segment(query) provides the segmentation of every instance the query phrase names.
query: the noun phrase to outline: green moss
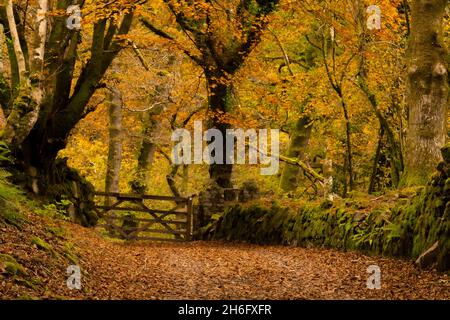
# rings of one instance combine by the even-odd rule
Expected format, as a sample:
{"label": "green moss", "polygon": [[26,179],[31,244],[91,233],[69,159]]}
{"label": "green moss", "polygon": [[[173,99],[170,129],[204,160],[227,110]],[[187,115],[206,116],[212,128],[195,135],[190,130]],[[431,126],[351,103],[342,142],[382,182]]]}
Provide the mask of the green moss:
{"label": "green moss", "polygon": [[1,204],[1,199],[0,202],[0,217],[3,222],[7,224],[15,226],[16,228],[20,230],[26,220],[24,218],[22,214],[17,207],[14,206],[14,204],[4,204],[6,203]]}
{"label": "green moss", "polygon": [[29,288],[33,290],[37,290],[39,286],[43,285],[42,284],[42,282],[40,279],[36,278],[27,279],[25,278],[16,278],[15,281],[17,283],[24,286]]}
{"label": "green moss", "polygon": [[[75,216],[75,222],[87,227],[93,226],[98,222],[98,217],[93,208],[94,204],[93,199],[94,187],[75,170],[68,167],[67,162],[67,157],[56,161],[52,169],[52,174],[48,176],[44,176],[40,182],[42,190],[45,190],[45,196],[50,199],[54,199],[55,203],[48,205],[45,209],[52,211],[57,211],[61,215],[68,216],[68,208],[71,202],[76,209]],[[75,199],[74,194],[78,195]]]}
{"label": "green moss", "polygon": [[23,224],[26,220],[21,212],[21,208],[20,203],[24,201],[24,197],[23,192],[7,181],[10,175],[6,170],[0,169],[0,221],[14,226],[20,229]]}
{"label": "green moss", "polygon": [[54,258],[61,258],[61,256],[53,247],[53,246],[42,239],[38,237],[33,237],[31,240],[32,245],[34,245],[39,249],[47,252]]}
{"label": "green moss", "polygon": [[446,163],[450,163],[450,142],[447,142],[447,143],[441,150],[442,155],[444,160]]}
{"label": "green moss", "polygon": [[12,276],[21,275],[27,275],[26,269],[15,260],[12,256],[5,254],[0,254],[0,269],[4,269],[8,274]]}
{"label": "green moss", "polygon": [[404,188],[415,186],[421,186],[426,185],[426,184],[430,177],[430,173],[429,170],[424,170],[422,171],[418,169],[416,170],[411,170],[411,173],[405,171],[400,183],[400,186]]}
{"label": "green moss", "polygon": [[444,193],[448,193],[446,194],[450,193],[450,178],[447,178],[446,182],[445,183],[444,189]]}
{"label": "green moss", "polygon": [[247,207],[237,205],[226,210],[222,217],[210,223],[207,228],[201,230],[203,239],[219,239],[267,244],[293,244],[303,246],[311,245],[338,248],[345,250],[358,250],[371,254],[380,254],[415,259],[439,240],[439,251],[436,263],[439,270],[450,270],[450,201],[449,162],[440,165],[433,177],[426,186],[412,187],[398,191],[404,201],[398,201],[396,205],[382,203],[368,212],[365,210],[371,206],[369,196],[356,193],[351,194],[352,198],[332,203],[325,202],[305,205],[296,211],[274,204],[270,207],[255,205]]}
{"label": "green moss", "polygon": [[415,258],[439,239],[443,242],[442,253],[439,259],[441,269],[448,268],[448,256],[450,244],[450,219],[443,217],[444,208],[448,207],[448,199],[440,195],[440,191],[432,188],[426,188],[413,198],[412,203],[399,205],[389,209],[386,205],[382,205],[368,213],[360,213],[347,203],[340,207],[327,208],[321,205],[314,206],[310,205],[300,208],[298,212],[275,205],[270,208],[253,205],[249,207],[234,206],[226,211],[222,218],[212,223],[204,232],[215,231],[209,234],[203,235],[204,238],[250,242],[262,244],[294,244],[304,246],[312,245],[330,247],[346,250],[358,250],[371,254],[382,254],[390,256],[403,256]]}
{"label": "green moss", "polygon": [[66,236],[66,230],[65,232],[64,228],[58,227],[46,227],[46,229],[50,234],[59,238],[65,238]]}
{"label": "green moss", "polygon": [[64,256],[73,264],[77,264],[78,262],[78,258],[75,252],[75,247],[72,243],[68,242],[67,241],[64,245]]}
{"label": "green moss", "polygon": [[53,247],[49,244],[40,238],[38,237],[33,237],[31,240],[31,242],[34,246],[35,244],[37,248],[43,250],[54,253],[54,251]]}
{"label": "green moss", "polygon": [[17,298],[19,300],[41,300],[37,297],[26,295],[22,295]]}

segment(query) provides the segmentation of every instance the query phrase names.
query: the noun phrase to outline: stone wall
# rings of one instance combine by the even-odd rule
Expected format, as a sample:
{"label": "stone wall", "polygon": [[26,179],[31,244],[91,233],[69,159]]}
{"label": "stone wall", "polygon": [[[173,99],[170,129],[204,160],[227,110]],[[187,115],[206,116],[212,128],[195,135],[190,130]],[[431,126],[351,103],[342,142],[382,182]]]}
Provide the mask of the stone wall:
{"label": "stone wall", "polygon": [[363,211],[356,198],[335,202],[325,201],[319,205],[310,204],[295,210],[274,204],[270,207],[255,205],[248,206],[239,204],[227,209],[224,214],[203,227],[199,233],[199,238],[216,240],[239,241],[261,244],[279,244],[305,246],[319,246],[350,250],[358,250],[369,254],[405,257],[415,260],[425,252],[432,253],[418,263],[420,267],[436,266],[438,270],[450,270],[450,143],[442,149],[444,161],[439,164],[436,172],[427,186],[415,190],[409,199],[400,194],[395,197],[392,206],[388,207],[383,199],[378,204]]}

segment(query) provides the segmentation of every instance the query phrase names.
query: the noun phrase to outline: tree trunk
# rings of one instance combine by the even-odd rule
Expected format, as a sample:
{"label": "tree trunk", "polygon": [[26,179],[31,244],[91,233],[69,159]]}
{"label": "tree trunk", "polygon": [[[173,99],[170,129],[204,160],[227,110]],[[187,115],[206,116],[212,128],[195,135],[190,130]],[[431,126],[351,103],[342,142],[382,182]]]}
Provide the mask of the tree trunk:
{"label": "tree trunk", "polygon": [[48,10],[48,4],[47,0],[40,0],[36,20],[34,27],[34,52],[30,72],[27,72],[27,67],[24,46],[21,42],[17,24],[15,18],[13,4],[11,0],[5,1],[5,12],[13,47],[13,53],[17,62],[19,81],[19,87],[15,98],[12,104],[11,111],[8,117],[5,129],[1,134],[3,139],[10,145],[20,145],[26,138],[34,126],[38,119],[43,93],[41,85],[41,81],[44,58],[44,49],[47,32],[47,21],[46,14]]}
{"label": "tree trunk", "polygon": [[173,196],[177,197],[181,197],[182,195],[177,187],[175,182],[175,178],[178,172],[180,165],[173,164],[171,167],[170,173],[166,176],[166,179]]}
{"label": "tree trunk", "polygon": [[156,116],[160,115],[164,110],[167,104],[165,101],[167,98],[166,94],[168,90],[165,85],[157,87],[158,96],[154,97],[156,101],[155,106],[150,110],[145,112],[142,118],[142,124],[143,128],[142,133],[143,137],[138,156],[138,161],[133,178],[129,183],[132,190],[137,193],[145,193],[149,190],[150,174],[154,160],[154,156],[157,149],[156,139],[160,131],[159,121]]}
{"label": "tree trunk", "polygon": [[365,8],[362,0],[356,0],[354,4],[355,14],[355,20],[358,28],[359,42],[359,68],[357,76],[357,82],[359,87],[366,96],[380,124],[380,134],[379,141],[376,153],[376,158],[374,164],[374,171],[373,171],[369,188],[369,193],[374,192],[375,183],[379,157],[381,153],[383,144],[382,141],[382,137],[386,134],[387,142],[386,146],[390,155],[391,177],[393,186],[397,187],[399,184],[400,177],[404,169],[403,157],[401,147],[401,137],[397,140],[394,131],[386,118],[380,110],[376,95],[372,91],[369,86],[367,79],[367,68],[365,55],[367,44],[367,33],[365,17]]}
{"label": "tree trunk", "polygon": [[133,179],[130,183],[133,192],[145,194],[148,191],[150,178],[150,172],[152,167],[157,146],[154,141],[154,136],[156,135],[158,126],[158,122],[153,118],[153,114],[148,113],[144,115],[143,124],[143,138],[138,157],[138,161]]}
{"label": "tree trunk", "polygon": [[[294,129],[292,131],[289,145],[287,153],[287,157],[294,158],[299,160],[303,160],[304,156],[304,151],[309,142],[309,140],[312,128],[309,117],[307,116],[298,119]],[[297,166],[286,164],[283,170],[280,182],[280,186],[283,191],[287,192],[292,191],[296,189],[298,185],[298,179],[301,168]]]}
{"label": "tree trunk", "polygon": [[408,115],[408,131],[406,141],[405,170],[402,185],[407,186],[425,184],[435,168],[437,163],[442,160],[440,149],[444,146],[447,134],[446,127],[446,121],[448,98],[448,67],[445,60],[446,56],[446,50],[443,37],[443,30],[444,14],[447,0],[413,0],[411,8],[412,17],[411,28],[411,36],[408,49],[408,91],[407,95]]}
{"label": "tree trunk", "polygon": [[333,199],[332,190],[333,192],[333,161],[330,157],[329,159],[329,153],[327,149],[326,151],[326,155],[324,161],[323,159],[322,172],[324,178],[323,185],[323,194],[325,199],[329,199],[330,195]]}
{"label": "tree trunk", "polygon": [[[110,93],[108,95],[109,108],[108,112],[109,118],[109,146],[105,184],[105,192],[119,192],[119,183],[122,155],[122,102],[120,93],[116,88],[112,88]],[[110,199],[108,196],[105,200],[105,204],[107,207],[110,203]]]}
{"label": "tree trunk", "polygon": [[45,50],[45,46],[47,34],[47,20],[48,4],[48,0],[39,0],[36,19],[34,27],[35,28],[34,32],[33,47],[32,57],[30,67],[31,72],[31,77],[34,78],[41,79],[42,77]]}
{"label": "tree trunk", "polygon": [[4,30],[3,24],[0,23],[0,131],[3,129],[6,123],[5,113],[5,109],[9,100],[9,93],[10,89],[4,76],[5,66],[5,59],[3,53],[3,45],[5,41]]}
{"label": "tree trunk", "polygon": [[[94,22],[89,62],[82,65],[79,77],[74,74],[81,35],[79,31],[69,30],[66,26],[66,17],[59,15],[49,17],[46,13],[50,4],[51,10],[62,11],[73,2],[69,0],[53,1],[43,0],[33,1],[37,8],[32,27],[34,37],[25,37],[25,25],[29,26],[30,22],[21,21],[22,13],[14,9],[12,0],[3,0],[0,9],[0,21],[4,26],[11,73],[9,84],[0,80],[0,101],[7,117],[5,128],[0,133],[1,138],[8,144],[16,160],[17,169],[24,174],[17,176],[18,181],[32,187],[33,191],[52,200],[69,199],[74,203],[73,219],[87,226],[94,225],[98,219],[92,211],[93,201],[92,197],[93,187],[75,171],[67,167],[66,159],[57,159],[58,152],[65,148],[71,132],[75,125],[90,112],[86,107],[93,93],[99,88],[101,79],[111,63],[123,46],[123,40],[120,36],[127,34],[131,27],[135,6],[124,12],[120,22],[115,18],[103,16]],[[32,43],[31,57],[28,53],[27,39]]]}
{"label": "tree trunk", "polygon": [[7,22],[8,22],[9,31],[11,34],[12,43],[14,51],[17,61],[19,72],[20,77],[25,77],[26,71],[26,64],[24,54],[22,50],[15,18],[12,0],[5,0],[4,2],[5,6]]}
{"label": "tree trunk", "polygon": [[[198,6],[196,2],[176,0],[163,0],[173,14],[178,25],[191,40],[201,55],[194,54],[188,50],[184,50],[184,53],[203,69],[206,77],[207,83],[209,106],[213,114],[209,120],[209,128],[214,128],[220,131],[223,137],[226,137],[226,129],[231,128],[230,124],[224,123],[221,118],[226,113],[231,111],[232,84],[231,80],[251,52],[260,41],[264,29],[269,21],[266,17],[277,9],[278,0],[264,1],[241,1],[224,3],[224,6],[220,5],[220,9],[212,8],[203,21],[199,16],[204,16],[205,10],[204,6]],[[226,152],[222,152],[224,156],[215,163],[210,164],[209,171],[210,178],[223,188],[233,187],[231,181],[233,165],[226,163]],[[228,21],[224,26],[215,23],[216,17],[211,13],[216,10],[225,11],[229,13],[235,12],[235,19],[228,19],[229,23],[240,26],[236,32],[229,32],[234,29],[228,27]],[[160,37],[173,41],[174,38],[145,21],[144,25]],[[200,28],[199,22],[208,28],[207,32]],[[218,37],[215,32],[225,34],[227,38]],[[223,150],[226,150],[226,139],[223,139]]]}
{"label": "tree trunk", "polygon": [[216,182],[221,188],[233,188],[232,181],[231,182],[233,168],[233,164],[227,164],[226,139],[226,130],[231,128],[231,124],[224,122],[221,118],[224,113],[231,112],[233,107],[232,99],[232,84],[227,81],[227,77],[223,75],[207,75],[207,78],[209,94],[209,105],[213,114],[210,119],[208,127],[217,129],[221,132],[223,137],[222,154],[221,164],[213,163],[215,164],[210,164],[209,171],[210,178]]}
{"label": "tree trunk", "polygon": [[375,192],[375,188],[377,180],[377,176],[378,172],[381,153],[383,146],[384,134],[384,129],[382,126],[379,131],[379,135],[378,142],[374,159],[370,181],[368,191],[369,195]]}
{"label": "tree trunk", "polygon": [[186,195],[188,191],[189,173],[189,166],[187,165],[183,165],[182,169],[182,176],[181,193],[184,195]]}
{"label": "tree trunk", "polygon": [[143,132],[148,132],[151,134],[149,136],[145,136],[140,149],[139,153],[137,166],[134,180],[131,182],[131,186],[134,192],[141,193],[145,193],[149,190],[150,173],[154,160],[154,155],[156,151],[157,147],[152,138],[152,133],[154,133],[150,128],[152,127],[147,125],[149,124],[144,124],[146,127]]}

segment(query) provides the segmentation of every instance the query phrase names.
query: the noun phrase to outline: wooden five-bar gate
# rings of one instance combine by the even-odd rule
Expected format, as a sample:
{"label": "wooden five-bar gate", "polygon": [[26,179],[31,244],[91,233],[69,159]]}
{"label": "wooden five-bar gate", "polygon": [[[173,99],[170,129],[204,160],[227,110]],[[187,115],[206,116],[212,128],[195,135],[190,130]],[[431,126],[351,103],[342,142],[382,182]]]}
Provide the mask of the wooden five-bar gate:
{"label": "wooden five-bar gate", "polygon": [[[108,231],[110,235],[130,240],[182,241],[190,241],[192,234],[193,207],[192,203],[193,201],[192,197],[178,197],[134,194],[128,194],[101,192],[96,192],[95,196],[103,200],[101,204],[97,203],[94,209],[97,213],[104,221],[103,227]],[[148,201],[164,201],[176,204],[173,208],[167,210],[150,208]]]}

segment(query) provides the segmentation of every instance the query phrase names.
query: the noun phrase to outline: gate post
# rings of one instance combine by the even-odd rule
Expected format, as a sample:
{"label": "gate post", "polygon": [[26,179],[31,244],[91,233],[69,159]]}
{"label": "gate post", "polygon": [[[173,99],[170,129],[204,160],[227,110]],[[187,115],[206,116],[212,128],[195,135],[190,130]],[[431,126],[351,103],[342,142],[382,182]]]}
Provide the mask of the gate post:
{"label": "gate post", "polygon": [[191,197],[189,197],[187,203],[187,213],[186,238],[187,241],[191,241],[192,239],[192,228],[193,222],[192,224],[193,218],[193,198]]}

